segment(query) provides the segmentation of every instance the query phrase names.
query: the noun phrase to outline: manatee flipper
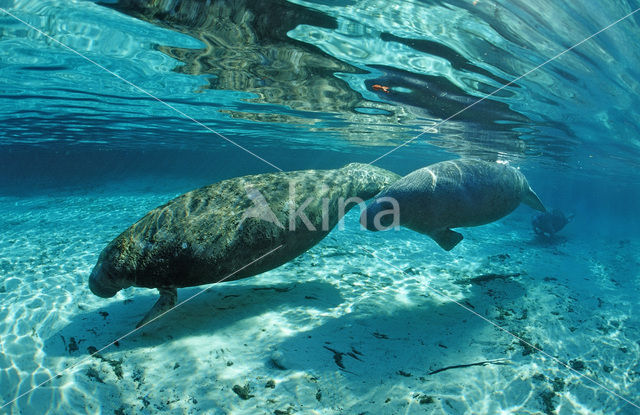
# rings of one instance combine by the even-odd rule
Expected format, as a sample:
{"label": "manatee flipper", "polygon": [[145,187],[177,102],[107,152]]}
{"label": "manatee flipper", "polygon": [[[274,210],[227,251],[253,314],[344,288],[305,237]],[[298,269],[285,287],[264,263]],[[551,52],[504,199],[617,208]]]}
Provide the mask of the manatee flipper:
{"label": "manatee flipper", "polygon": [[177,302],[177,288],[158,288],[160,295],[159,299],[141,321],[137,323],[136,328],[139,328],[152,320],[166,312],[175,306]]}
{"label": "manatee flipper", "polygon": [[447,251],[449,251],[452,249],[463,239],[463,235],[450,229],[441,229],[428,235],[442,248]]}
{"label": "manatee flipper", "polygon": [[527,191],[525,191],[522,197],[522,202],[532,208],[544,212],[548,212],[534,191],[529,187]]}

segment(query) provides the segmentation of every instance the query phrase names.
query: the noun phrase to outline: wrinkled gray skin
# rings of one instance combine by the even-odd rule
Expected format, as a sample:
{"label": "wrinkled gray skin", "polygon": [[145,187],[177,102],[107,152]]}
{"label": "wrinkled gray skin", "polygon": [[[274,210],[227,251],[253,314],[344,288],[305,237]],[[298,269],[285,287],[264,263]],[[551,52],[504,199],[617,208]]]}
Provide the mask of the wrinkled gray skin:
{"label": "wrinkled gray skin", "polygon": [[[138,325],[147,323],[175,305],[177,298],[177,288],[218,282],[222,279],[230,281],[253,276],[280,266],[303,253],[323,239],[341,218],[339,199],[354,197],[367,200],[398,179],[398,175],[380,168],[354,162],[338,170],[311,170],[263,174],[230,179],[189,192],[153,210],[112,241],[102,252],[89,278],[91,292],[101,297],[112,297],[120,290],[131,286],[157,288],[162,296]],[[300,217],[294,214],[307,200],[311,200],[302,211],[315,230],[310,230]],[[290,186],[295,183],[294,204],[290,199]],[[294,218],[294,227],[290,226],[290,217]],[[342,214],[355,205],[350,203]],[[323,208],[328,214],[323,216]]]}
{"label": "wrinkled gray skin", "polygon": [[538,235],[551,236],[558,232],[573,219],[574,215],[565,216],[563,212],[557,209],[552,209],[554,210],[536,215],[532,220],[532,225],[534,232]]}
{"label": "wrinkled gray skin", "polygon": [[[391,202],[379,201],[382,197],[391,197],[397,201],[400,209],[399,219],[400,225],[427,235],[437,242],[444,249],[449,251],[464,238],[450,228],[477,226],[492,222],[512,212],[521,202],[541,211],[546,211],[539,199],[530,187],[524,175],[516,169],[503,164],[469,159],[460,159],[437,163],[415,171],[397,181],[378,195],[361,216],[362,225],[373,231],[379,230],[373,224],[377,214],[392,208]],[[383,228],[390,227],[393,218],[391,215],[379,216],[379,222]]]}

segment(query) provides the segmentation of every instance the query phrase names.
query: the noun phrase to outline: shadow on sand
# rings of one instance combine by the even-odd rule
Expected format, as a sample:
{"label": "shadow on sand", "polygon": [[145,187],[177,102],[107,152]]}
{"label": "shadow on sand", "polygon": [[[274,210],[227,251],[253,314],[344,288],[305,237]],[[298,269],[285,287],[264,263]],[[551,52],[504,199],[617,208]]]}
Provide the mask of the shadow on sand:
{"label": "shadow on sand", "polygon": [[[155,321],[119,341],[104,352],[121,351],[144,347],[151,347],[171,340],[215,332],[237,322],[266,312],[314,305],[314,298],[322,298],[322,305],[326,307],[336,306],[342,302],[343,298],[335,287],[329,283],[321,281],[310,281],[302,283],[260,284],[243,282],[214,286]],[[147,295],[136,295],[131,299],[110,303],[106,306],[89,312],[78,314],[63,328],[45,341],[44,350],[48,355],[58,356],[79,355],[85,354],[90,346],[100,349],[134,330],[136,322],[147,312],[158,298],[156,290],[146,290]],[[179,289],[179,301],[182,301],[201,291],[202,287]],[[143,292],[136,289],[136,294]]]}

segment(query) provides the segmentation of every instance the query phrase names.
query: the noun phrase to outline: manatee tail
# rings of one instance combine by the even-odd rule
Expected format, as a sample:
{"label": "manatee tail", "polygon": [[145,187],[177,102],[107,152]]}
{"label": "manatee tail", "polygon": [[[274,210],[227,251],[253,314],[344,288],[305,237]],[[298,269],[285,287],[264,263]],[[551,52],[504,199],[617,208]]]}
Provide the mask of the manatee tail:
{"label": "manatee tail", "polygon": [[522,198],[522,202],[532,208],[544,212],[548,212],[534,191],[529,187],[524,193]]}

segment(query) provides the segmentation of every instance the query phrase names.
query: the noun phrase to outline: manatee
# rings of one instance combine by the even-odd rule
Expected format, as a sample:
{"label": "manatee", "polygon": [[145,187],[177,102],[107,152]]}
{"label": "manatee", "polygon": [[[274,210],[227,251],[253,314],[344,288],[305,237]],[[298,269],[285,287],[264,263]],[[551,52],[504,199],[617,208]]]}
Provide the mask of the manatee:
{"label": "manatee", "polygon": [[177,301],[177,288],[234,280],[253,276],[275,268],[297,257],[322,240],[354,204],[369,199],[400,177],[394,173],[367,164],[353,163],[336,170],[310,170],[261,174],[229,179],[188,192],[151,211],[117,237],[102,251],[89,279],[89,287],[95,295],[106,298],[114,296],[121,289],[133,286],[159,289],[160,299],[139,323],[138,327],[154,319],[174,306]]}
{"label": "manatee", "polygon": [[574,215],[565,216],[563,212],[558,209],[554,209],[548,212],[537,214],[532,220],[532,225],[534,232],[538,235],[548,236],[550,237],[561,230],[567,224],[573,219]]}
{"label": "manatee", "polygon": [[[541,211],[547,211],[520,171],[504,164],[470,159],[459,159],[434,164],[415,171],[400,179],[378,194],[361,215],[361,224],[371,231],[386,229],[394,225],[400,225],[429,236],[443,248],[448,251],[452,249],[463,239],[462,235],[450,228],[478,226],[492,222],[505,216],[514,210],[521,202]],[[397,216],[390,213],[395,209],[400,211]]]}

